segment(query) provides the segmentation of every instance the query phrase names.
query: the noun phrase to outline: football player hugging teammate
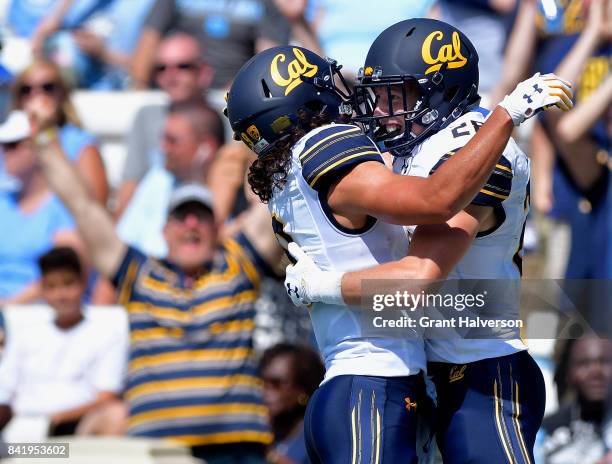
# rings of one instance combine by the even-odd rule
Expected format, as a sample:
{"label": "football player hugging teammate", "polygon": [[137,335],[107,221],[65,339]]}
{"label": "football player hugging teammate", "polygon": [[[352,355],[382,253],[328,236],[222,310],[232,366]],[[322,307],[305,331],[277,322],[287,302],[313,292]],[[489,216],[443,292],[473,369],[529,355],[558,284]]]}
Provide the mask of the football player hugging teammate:
{"label": "football player hugging teammate", "polygon": [[[513,127],[551,105],[567,110],[572,106],[569,84],[553,75],[536,75],[520,84],[492,113],[478,107],[478,55],[465,35],[446,23],[428,19],[410,19],[388,28],[376,39],[369,52],[354,94],[346,86],[337,63],[299,47],[283,46],[260,52],[240,69],[227,96],[227,115],[235,135],[258,155],[247,178],[253,191],[269,206],[275,232],[296,263],[287,269],[286,290],[297,305],[308,305],[316,337],[326,368],[325,380],[310,400],[304,424],[309,458],[316,463],[418,463],[416,440],[418,411],[426,399],[424,376],[428,369],[436,381],[439,414],[436,433],[446,463],[472,463],[533,462],[531,448],[543,411],[543,385],[540,373],[519,339],[497,340],[423,340],[419,330],[405,330],[401,336],[372,336],[355,310],[361,300],[361,282],[365,279],[437,279],[450,277],[519,279],[518,256],[530,172],[528,160],[510,138]],[[385,165],[379,146],[394,155],[393,171]],[[448,383],[451,370],[463,365],[461,379]],[[414,229],[408,257],[409,238],[405,226]]]}

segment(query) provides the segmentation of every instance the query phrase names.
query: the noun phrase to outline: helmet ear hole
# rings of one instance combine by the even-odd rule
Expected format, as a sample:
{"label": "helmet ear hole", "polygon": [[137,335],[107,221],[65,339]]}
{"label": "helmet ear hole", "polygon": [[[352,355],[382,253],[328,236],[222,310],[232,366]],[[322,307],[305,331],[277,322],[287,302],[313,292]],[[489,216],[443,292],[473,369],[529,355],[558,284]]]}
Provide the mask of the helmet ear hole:
{"label": "helmet ear hole", "polygon": [[272,96],[272,94],[265,80],[263,78],[261,81],[263,91],[265,98],[271,98]]}

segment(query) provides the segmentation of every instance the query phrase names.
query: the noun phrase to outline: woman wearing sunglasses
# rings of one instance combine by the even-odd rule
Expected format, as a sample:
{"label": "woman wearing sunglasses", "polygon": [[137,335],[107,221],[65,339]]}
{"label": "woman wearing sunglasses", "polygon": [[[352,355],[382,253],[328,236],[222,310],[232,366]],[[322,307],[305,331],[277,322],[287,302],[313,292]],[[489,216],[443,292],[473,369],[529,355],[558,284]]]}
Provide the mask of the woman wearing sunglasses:
{"label": "woman wearing sunglasses", "polygon": [[[40,290],[36,270],[36,258],[52,245],[74,245],[78,250],[80,242],[73,230],[74,226],[70,217],[64,221],[66,214],[60,211],[53,212],[51,207],[57,200],[50,197],[46,184],[38,179],[39,170],[32,153],[38,146],[29,136],[29,124],[35,125],[38,131],[44,130],[47,136],[57,138],[64,153],[74,164],[95,198],[105,206],[108,194],[108,186],[103,163],[93,136],[81,128],[74,108],[69,99],[70,89],[63,79],[57,66],[46,60],[37,60],[25,69],[15,80],[12,91],[14,110],[24,110],[28,127],[23,142],[10,140],[1,146],[7,174],[18,181],[18,189],[9,194],[0,194],[0,215],[6,228],[4,245],[0,246],[0,267],[8,276],[1,273],[0,278],[7,284],[0,287],[0,303],[28,303],[38,299]],[[109,281],[92,275],[88,286],[87,301],[99,304],[114,302],[114,292]],[[56,229],[62,232],[61,236],[68,235],[67,243],[59,243]],[[21,271],[12,271],[5,265],[9,262],[14,263]],[[28,246],[19,246],[26,238]],[[31,243],[39,244],[38,248]]]}
{"label": "woman wearing sunglasses", "polygon": [[59,68],[51,62],[46,60],[37,60],[25,69],[16,79],[13,89],[13,108],[23,110],[43,128],[54,130],[67,157],[75,163],[78,170],[89,185],[96,199],[105,205],[108,195],[108,186],[103,163],[93,136],[80,127],[80,123],[75,109],[70,100],[70,89],[62,77]]}

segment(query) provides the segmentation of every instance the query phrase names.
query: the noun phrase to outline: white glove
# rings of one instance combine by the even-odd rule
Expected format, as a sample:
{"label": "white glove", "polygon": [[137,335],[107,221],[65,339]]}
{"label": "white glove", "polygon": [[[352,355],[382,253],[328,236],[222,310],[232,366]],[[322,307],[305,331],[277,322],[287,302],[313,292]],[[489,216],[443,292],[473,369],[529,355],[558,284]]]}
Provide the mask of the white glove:
{"label": "white glove", "polygon": [[570,83],[553,74],[541,75],[537,73],[528,79],[519,83],[513,92],[506,96],[498,105],[505,109],[511,117],[515,126],[519,125],[525,120],[531,117],[541,111],[556,106],[564,111],[568,111],[574,106],[573,99],[573,95]]}
{"label": "white glove", "polygon": [[285,288],[289,297],[296,306],[306,307],[314,302],[323,302],[323,303],[340,305],[344,304],[341,292],[341,282],[344,272],[326,271],[321,270],[315,263],[294,241],[288,244],[288,250],[291,255],[297,262],[294,264],[288,265],[286,269]]}

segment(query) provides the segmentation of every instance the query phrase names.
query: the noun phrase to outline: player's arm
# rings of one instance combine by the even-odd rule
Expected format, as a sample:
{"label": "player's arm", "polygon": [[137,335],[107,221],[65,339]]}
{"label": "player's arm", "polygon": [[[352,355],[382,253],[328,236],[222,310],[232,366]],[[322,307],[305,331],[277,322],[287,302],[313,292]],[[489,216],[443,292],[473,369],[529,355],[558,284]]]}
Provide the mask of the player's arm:
{"label": "player's arm", "polygon": [[105,276],[110,278],[114,276],[126,251],[126,247],[121,241],[115,232],[113,222],[109,214],[100,203],[93,198],[77,172],[61,150],[58,139],[47,131],[37,137],[39,142],[36,150],[39,162],[49,184],[75,218],[78,228],[95,267]]}
{"label": "player's arm", "polygon": [[513,128],[512,119],[504,109],[500,107],[495,111],[470,141],[432,175],[426,178],[411,176],[402,176],[392,173],[381,163],[368,162],[357,165],[334,186],[330,190],[328,202],[335,212],[350,214],[364,214],[376,217],[386,222],[397,224],[430,224],[441,223],[452,217],[468,205],[485,183],[510,138]]}
{"label": "player's arm", "polygon": [[477,194],[491,173],[509,140],[514,126],[549,106],[557,106],[566,111],[572,107],[570,84],[551,74],[541,76],[537,74],[531,78],[519,84],[513,93],[507,96],[482,126],[474,137],[432,175],[427,178],[394,175],[385,169],[381,163],[365,162],[355,165],[330,188],[327,201],[334,212],[343,215],[369,215],[394,224],[428,224],[444,222],[466,207]]}
{"label": "player's arm", "polygon": [[426,283],[446,278],[470,247],[478,232],[492,215],[492,207],[470,205],[465,209],[443,224],[424,225],[417,227],[411,242],[409,255],[398,261],[387,263],[368,269],[344,274],[341,283],[342,299],[349,305],[359,305],[362,297],[362,284],[364,280],[410,280],[415,282],[416,286],[410,286],[411,290],[418,292],[425,289]]}
{"label": "player's arm", "polygon": [[369,280],[394,280],[396,284],[392,287],[402,286],[404,290],[418,294],[427,287],[428,283],[445,278],[467,251],[479,230],[487,228],[491,220],[493,208],[487,206],[471,205],[445,223],[441,224],[418,226],[411,242],[409,255],[403,259],[358,271],[344,273],[320,270],[311,258],[295,243],[289,244],[289,251],[296,260],[295,264],[288,266],[285,280],[290,298],[296,305],[301,306],[318,301],[333,304],[359,305],[364,296],[362,286],[363,282]]}

